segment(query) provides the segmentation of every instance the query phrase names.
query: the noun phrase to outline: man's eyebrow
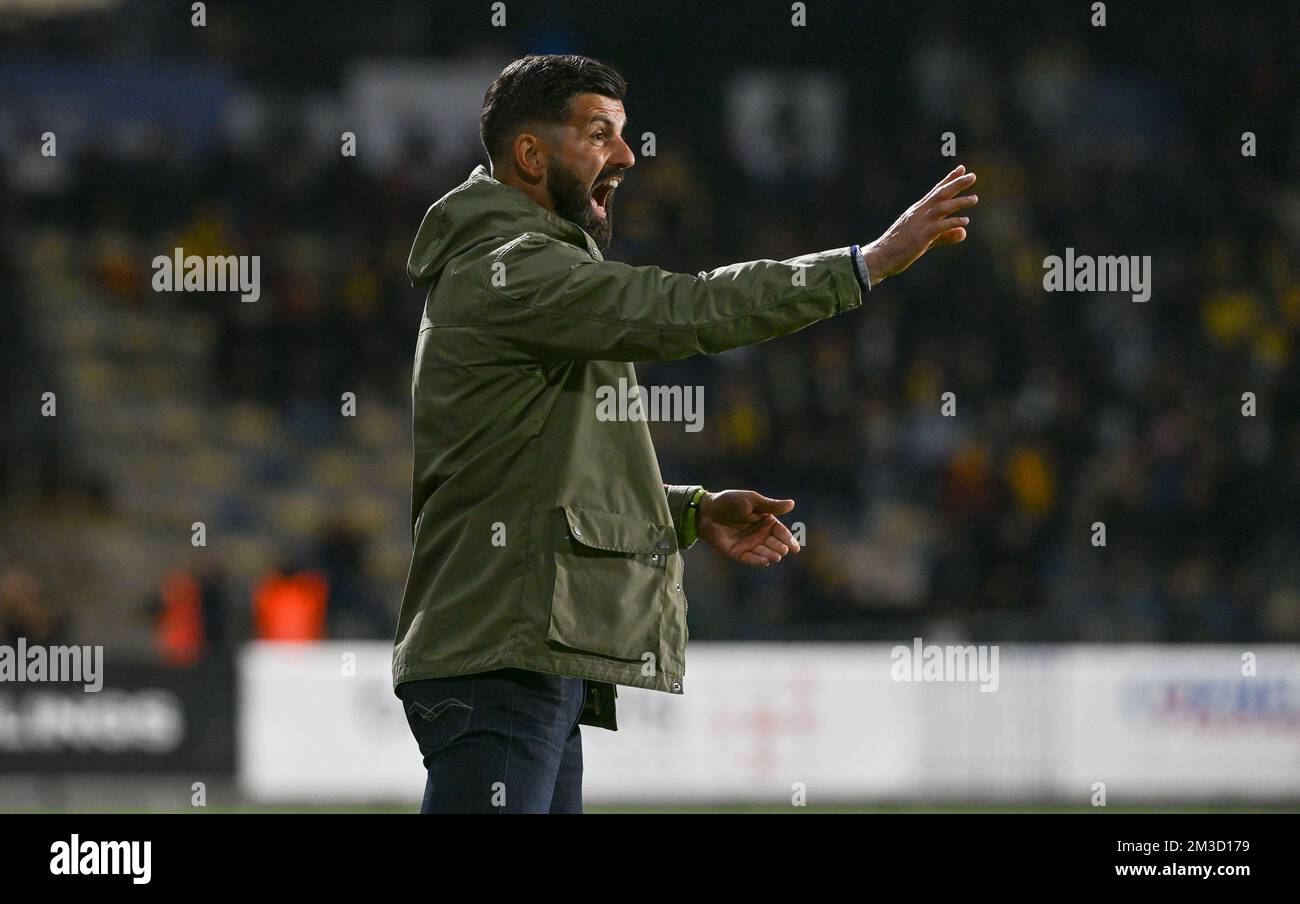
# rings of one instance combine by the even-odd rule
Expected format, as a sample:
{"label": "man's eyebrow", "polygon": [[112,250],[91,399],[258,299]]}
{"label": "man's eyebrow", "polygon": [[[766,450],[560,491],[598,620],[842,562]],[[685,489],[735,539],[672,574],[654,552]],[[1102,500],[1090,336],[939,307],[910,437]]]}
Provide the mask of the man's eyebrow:
{"label": "man's eyebrow", "polygon": [[597,122],[601,122],[612,128],[617,128],[615,121],[605,114],[601,113],[597,113],[590,118],[588,124],[589,126]]}

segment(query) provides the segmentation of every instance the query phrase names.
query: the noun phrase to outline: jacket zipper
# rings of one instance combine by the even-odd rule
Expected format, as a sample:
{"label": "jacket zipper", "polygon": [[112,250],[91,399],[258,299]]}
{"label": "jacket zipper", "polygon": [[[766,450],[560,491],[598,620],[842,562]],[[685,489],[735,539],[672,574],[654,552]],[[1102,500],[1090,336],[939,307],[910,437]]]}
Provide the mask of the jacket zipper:
{"label": "jacket zipper", "polygon": [[[683,587],[682,591],[683,605],[684,612],[683,617],[685,636],[683,651],[685,655],[685,648],[689,645],[689,608],[688,599],[684,589],[684,572],[682,576],[683,580],[678,583]],[[682,676],[685,677],[685,656],[683,654],[682,671]],[[679,563],[683,563],[682,562],[679,552]]]}

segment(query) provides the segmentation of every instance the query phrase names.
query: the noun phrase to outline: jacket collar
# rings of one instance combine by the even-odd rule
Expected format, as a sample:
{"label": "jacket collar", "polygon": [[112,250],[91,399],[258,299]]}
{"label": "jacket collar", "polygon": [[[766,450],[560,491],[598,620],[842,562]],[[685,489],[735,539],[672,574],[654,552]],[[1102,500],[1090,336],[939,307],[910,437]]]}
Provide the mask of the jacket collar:
{"label": "jacket collar", "polygon": [[545,233],[588,252],[595,260],[602,261],[603,257],[590,235],[580,227],[538,204],[521,191],[493,178],[484,165],[480,164],[471,172],[468,182],[485,184],[499,195],[499,205],[508,210],[516,210],[523,216],[542,220],[547,226]]}

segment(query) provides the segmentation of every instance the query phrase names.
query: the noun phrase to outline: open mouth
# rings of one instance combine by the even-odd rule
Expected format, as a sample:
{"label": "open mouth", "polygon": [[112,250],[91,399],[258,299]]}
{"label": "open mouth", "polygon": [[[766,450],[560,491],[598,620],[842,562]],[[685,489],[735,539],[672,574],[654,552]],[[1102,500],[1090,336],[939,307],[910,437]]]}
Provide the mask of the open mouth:
{"label": "open mouth", "polygon": [[591,203],[593,212],[598,218],[605,219],[608,215],[608,206],[615,191],[621,182],[621,177],[613,176],[598,182],[593,188],[591,194]]}

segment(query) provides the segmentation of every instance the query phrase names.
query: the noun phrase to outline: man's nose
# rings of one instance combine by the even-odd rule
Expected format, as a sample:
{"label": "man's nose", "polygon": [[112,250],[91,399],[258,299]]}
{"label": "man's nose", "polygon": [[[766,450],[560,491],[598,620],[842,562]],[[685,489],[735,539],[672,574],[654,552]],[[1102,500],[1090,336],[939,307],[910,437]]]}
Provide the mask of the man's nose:
{"label": "man's nose", "polygon": [[625,169],[630,168],[635,165],[636,158],[630,147],[620,134],[618,137],[617,145],[613,153],[608,160],[608,165],[613,165],[621,167]]}

